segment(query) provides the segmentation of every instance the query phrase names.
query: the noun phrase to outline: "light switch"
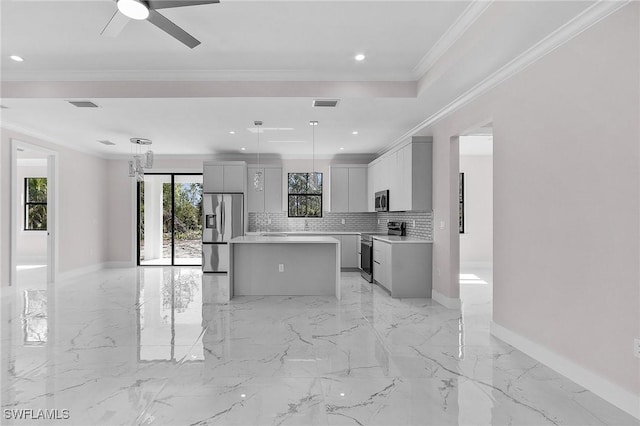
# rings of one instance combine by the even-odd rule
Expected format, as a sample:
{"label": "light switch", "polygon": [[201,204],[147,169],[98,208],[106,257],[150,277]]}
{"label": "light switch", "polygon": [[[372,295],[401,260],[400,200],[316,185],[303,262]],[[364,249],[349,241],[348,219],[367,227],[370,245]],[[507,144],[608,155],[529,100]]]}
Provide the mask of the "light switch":
{"label": "light switch", "polygon": [[345,225],[346,221],[344,218],[342,219],[341,220],[341,224],[344,225]]}
{"label": "light switch", "polygon": [[445,229],[445,223],[444,221],[440,221],[440,229]]}

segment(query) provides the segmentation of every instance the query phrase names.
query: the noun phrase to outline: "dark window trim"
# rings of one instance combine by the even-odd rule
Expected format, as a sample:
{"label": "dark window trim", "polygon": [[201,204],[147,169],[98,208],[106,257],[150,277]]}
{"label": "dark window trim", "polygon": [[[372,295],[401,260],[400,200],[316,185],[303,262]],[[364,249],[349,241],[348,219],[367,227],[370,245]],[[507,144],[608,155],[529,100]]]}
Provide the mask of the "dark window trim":
{"label": "dark window trim", "polygon": [[[185,264],[175,265],[175,185],[175,176],[203,176],[203,173],[193,172],[148,172],[150,173],[145,172],[145,175],[166,175],[171,176],[171,199],[172,221],[171,244],[172,248],[171,253],[171,260],[170,265],[141,265],[140,258],[141,251],[140,248],[141,224],[140,207],[141,209],[141,190],[140,192],[141,182],[137,182],[136,188],[137,192],[136,221],[137,236],[136,265],[146,267],[162,267],[173,266],[186,267],[201,266],[201,264]],[[204,182],[203,184],[203,196],[204,194]]]}
{"label": "dark window trim", "polygon": [[[28,179],[43,179],[47,180],[47,195],[48,193],[48,181],[47,177],[24,177],[24,215],[23,219],[24,221],[23,226],[23,230],[25,231],[46,232],[48,229],[48,221],[46,229],[32,229],[28,228],[28,215],[29,207],[33,205],[44,205],[46,212],[48,203],[46,202],[36,202],[28,201]],[[48,217],[48,211],[47,214]]]}
{"label": "dark window trim", "polygon": [[459,233],[464,235],[465,231],[465,220],[464,197],[464,172],[460,172],[459,175]]}
{"label": "dark window trim", "polygon": [[[324,187],[324,179],[323,172],[316,172],[314,173],[318,174],[322,176],[322,188],[320,193],[289,193],[289,175],[294,174],[298,175],[305,174],[309,175],[314,172],[312,172],[289,172],[287,176],[287,212],[289,218],[323,218],[323,209]],[[306,197],[312,196],[315,197],[320,197],[320,216],[314,216],[292,215],[289,206],[289,201],[291,197],[301,197],[299,196]]]}

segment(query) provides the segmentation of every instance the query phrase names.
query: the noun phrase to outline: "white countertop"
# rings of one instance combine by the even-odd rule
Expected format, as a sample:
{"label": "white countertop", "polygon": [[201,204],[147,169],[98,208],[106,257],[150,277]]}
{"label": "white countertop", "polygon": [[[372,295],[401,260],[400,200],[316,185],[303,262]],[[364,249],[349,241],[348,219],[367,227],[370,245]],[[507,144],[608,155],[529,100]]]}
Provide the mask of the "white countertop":
{"label": "white countertop", "polygon": [[389,243],[421,243],[432,244],[432,241],[428,241],[428,240],[405,236],[385,235],[373,235],[372,237],[373,239]]}
{"label": "white countertop", "polygon": [[234,238],[229,241],[229,243],[248,243],[252,244],[269,243],[293,243],[300,244],[315,243],[313,244],[322,243],[338,244],[340,242],[336,239],[331,237],[317,236],[274,236],[252,235],[247,235]]}
{"label": "white countertop", "polygon": [[255,232],[248,232],[245,234],[249,236],[254,235],[261,235],[270,236],[267,234],[284,234],[288,236],[292,235],[359,235],[363,233],[368,233],[370,232],[358,231],[262,231],[258,232],[254,231]]}

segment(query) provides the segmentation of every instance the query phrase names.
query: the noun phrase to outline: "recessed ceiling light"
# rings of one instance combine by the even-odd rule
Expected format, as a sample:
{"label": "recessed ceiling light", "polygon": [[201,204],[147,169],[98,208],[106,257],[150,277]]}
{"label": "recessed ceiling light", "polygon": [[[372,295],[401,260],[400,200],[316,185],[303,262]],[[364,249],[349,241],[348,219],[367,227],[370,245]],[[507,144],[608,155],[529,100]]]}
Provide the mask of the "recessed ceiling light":
{"label": "recessed ceiling light", "polygon": [[358,61],[363,61],[365,59],[365,55],[363,54],[358,54],[355,56],[355,60]]}
{"label": "recessed ceiling light", "polygon": [[309,125],[313,126],[317,126],[318,125],[318,121],[311,121],[310,120]]}
{"label": "recessed ceiling light", "polygon": [[247,149],[245,147],[241,147],[240,149],[241,151],[245,151]]}
{"label": "recessed ceiling light", "polygon": [[142,20],[146,19],[149,15],[149,10],[147,6],[143,2],[136,0],[117,0],[117,6],[119,11],[126,16],[132,19],[138,20]]}
{"label": "recessed ceiling light", "polygon": [[19,62],[23,62],[24,60],[23,58],[17,55],[11,55],[10,58],[14,61]]}
{"label": "recessed ceiling light", "polygon": [[340,147],[339,150],[341,150],[341,151],[345,149],[344,147]]}
{"label": "recessed ceiling light", "polygon": [[359,132],[357,131],[353,131],[352,134],[354,135],[358,135]]}

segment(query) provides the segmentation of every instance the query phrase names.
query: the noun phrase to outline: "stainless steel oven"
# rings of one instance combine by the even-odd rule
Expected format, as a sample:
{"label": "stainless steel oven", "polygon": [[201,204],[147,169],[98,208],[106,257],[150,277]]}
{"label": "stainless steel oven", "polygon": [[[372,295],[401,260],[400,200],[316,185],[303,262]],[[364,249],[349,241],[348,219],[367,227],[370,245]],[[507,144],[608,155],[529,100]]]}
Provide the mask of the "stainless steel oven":
{"label": "stainless steel oven", "polygon": [[373,245],[372,234],[361,234],[361,276],[369,282],[373,282]]}
{"label": "stainless steel oven", "polygon": [[373,282],[373,235],[391,235],[406,236],[406,222],[401,222],[391,221],[387,223],[387,232],[371,233],[361,233],[361,276],[366,280],[371,283]]}

